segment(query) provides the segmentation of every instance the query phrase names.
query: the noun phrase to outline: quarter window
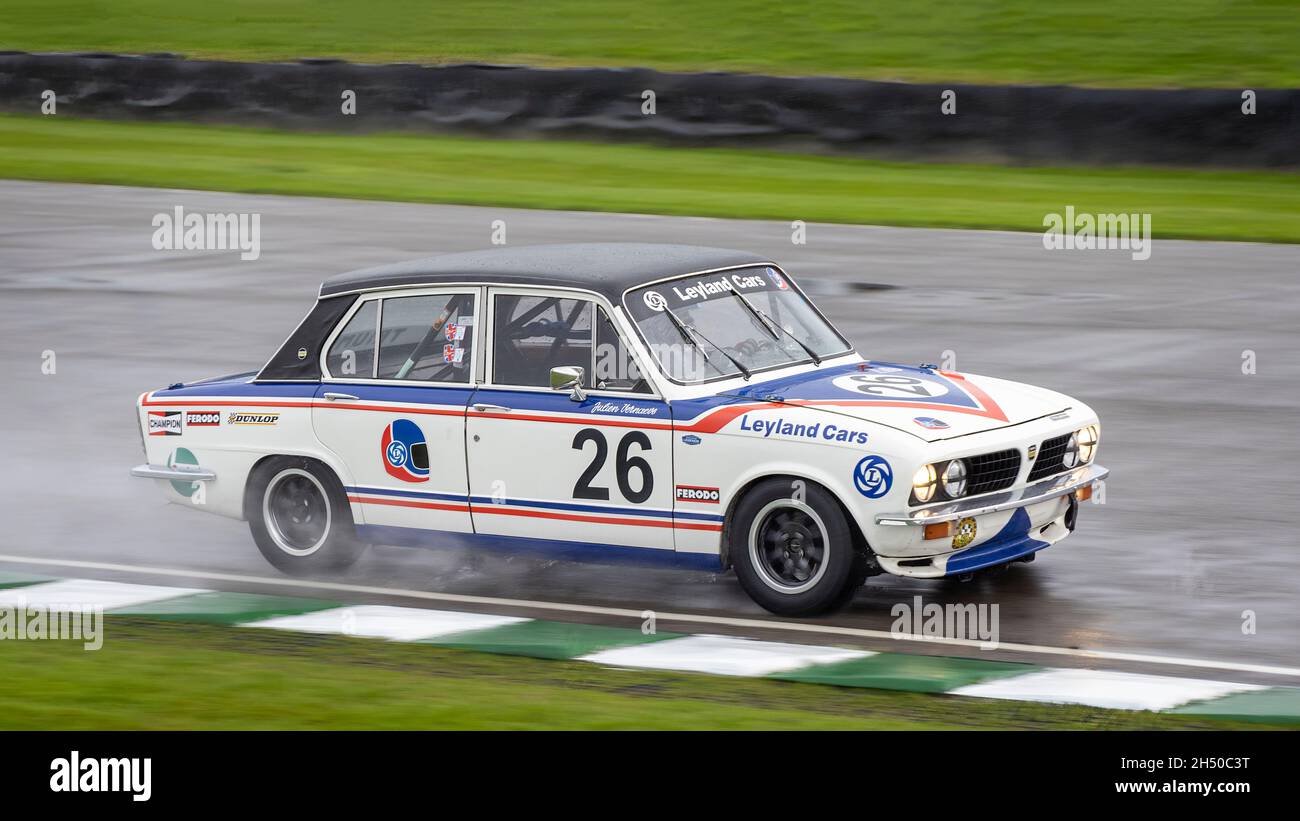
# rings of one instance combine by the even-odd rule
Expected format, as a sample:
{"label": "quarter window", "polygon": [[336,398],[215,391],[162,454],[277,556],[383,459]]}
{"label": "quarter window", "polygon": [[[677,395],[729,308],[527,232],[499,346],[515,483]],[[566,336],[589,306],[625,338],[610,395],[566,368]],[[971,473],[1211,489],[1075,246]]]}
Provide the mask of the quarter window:
{"label": "quarter window", "polygon": [[378,377],[383,379],[421,381],[469,383],[472,368],[475,323],[474,310],[474,295],[470,293],[447,294],[386,298],[382,300]]}
{"label": "quarter window", "polygon": [[596,342],[593,383],[598,389],[639,393],[652,393],[651,389],[624,339],[603,308],[597,307]]}
{"label": "quarter window", "polygon": [[374,370],[374,356],[378,305],[377,301],[371,300],[362,304],[335,339],[327,354],[326,363],[330,376],[342,378],[372,378]]}

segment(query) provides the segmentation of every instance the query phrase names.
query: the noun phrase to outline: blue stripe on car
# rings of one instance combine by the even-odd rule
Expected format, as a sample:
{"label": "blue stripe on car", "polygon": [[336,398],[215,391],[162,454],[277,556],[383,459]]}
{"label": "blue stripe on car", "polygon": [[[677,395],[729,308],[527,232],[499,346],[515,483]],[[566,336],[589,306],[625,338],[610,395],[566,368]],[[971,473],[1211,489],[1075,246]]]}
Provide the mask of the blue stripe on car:
{"label": "blue stripe on car", "polygon": [[954,554],[948,560],[945,570],[946,575],[962,574],[1004,563],[1049,547],[1049,543],[1031,538],[1029,534],[1031,521],[1025,509],[1019,508],[997,534],[987,542]]}
{"label": "blue stripe on car", "polygon": [[465,502],[467,497],[471,503],[480,505],[503,504],[522,507],[652,517],[686,519],[716,522],[724,521],[724,516],[716,514],[666,510],[592,505],[562,502],[514,499],[503,499],[499,502],[488,496],[478,496],[468,497],[462,494],[441,493],[365,486],[346,486],[345,491],[349,493],[393,496],[407,498]]}
{"label": "blue stripe on car", "polygon": [[722,570],[719,554],[686,553],[664,548],[648,548],[588,542],[566,541],[510,536],[439,531],[381,525],[358,525],[356,529],[362,539],[375,543],[419,547],[440,547],[453,546],[494,549],[512,553],[534,554],[575,561],[602,561],[665,565],[715,572]]}

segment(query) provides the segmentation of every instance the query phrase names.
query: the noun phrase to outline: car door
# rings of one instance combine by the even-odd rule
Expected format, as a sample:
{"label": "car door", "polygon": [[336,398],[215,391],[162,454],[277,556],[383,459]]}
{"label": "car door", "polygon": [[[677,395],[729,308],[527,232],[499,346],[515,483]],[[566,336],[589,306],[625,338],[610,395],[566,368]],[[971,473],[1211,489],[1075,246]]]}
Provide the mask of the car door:
{"label": "car door", "polygon": [[[476,533],[537,539],[606,551],[619,547],[674,550],[670,408],[636,372],[620,374],[609,359],[623,359],[623,352],[606,351],[609,327],[607,305],[590,295],[575,291],[493,287],[488,291],[487,378],[473,397],[466,423],[472,517]],[[578,366],[584,370],[583,399],[548,387],[552,367]]]}
{"label": "car door", "polygon": [[341,457],[351,475],[344,482],[357,526],[375,540],[397,543],[416,540],[426,531],[472,532],[465,461],[465,412],[476,374],[475,335],[481,288],[453,287],[363,296],[327,343],[322,364],[324,377],[313,406],[313,423],[318,439]]}

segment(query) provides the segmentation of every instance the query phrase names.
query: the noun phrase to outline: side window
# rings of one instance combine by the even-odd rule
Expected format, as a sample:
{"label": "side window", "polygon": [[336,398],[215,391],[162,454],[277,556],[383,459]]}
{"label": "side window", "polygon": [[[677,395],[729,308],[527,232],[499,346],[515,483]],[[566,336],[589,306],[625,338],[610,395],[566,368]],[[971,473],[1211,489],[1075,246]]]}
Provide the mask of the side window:
{"label": "side window", "polygon": [[475,323],[473,293],[384,298],[382,305],[378,370],[378,378],[400,380],[469,383],[472,365]]}
{"label": "side window", "polygon": [[332,377],[347,378],[372,378],[374,370],[374,357],[378,303],[375,299],[363,303],[336,338],[326,357],[327,368]]}
{"label": "side window", "polygon": [[593,307],[591,301],[578,299],[497,294],[494,299],[493,382],[497,384],[545,387],[549,385],[549,373],[554,366],[579,366],[584,369],[585,383],[590,384],[593,370]]}
{"label": "side window", "polygon": [[597,307],[596,334],[596,346],[593,384],[599,389],[643,393],[651,393],[650,386],[638,366],[624,339],[603,308]]}

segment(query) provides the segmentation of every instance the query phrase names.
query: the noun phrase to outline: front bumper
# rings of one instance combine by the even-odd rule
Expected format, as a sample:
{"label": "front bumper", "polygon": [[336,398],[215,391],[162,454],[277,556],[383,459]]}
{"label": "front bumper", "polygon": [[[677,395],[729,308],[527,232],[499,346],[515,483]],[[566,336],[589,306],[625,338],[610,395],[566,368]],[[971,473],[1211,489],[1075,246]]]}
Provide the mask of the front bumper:
{"label": "front bumper", "polygon": [[1026,507],[1068,495],[1083,487],[1087,487],[1109,475],[1109,470],[1096,464],[1091,464],[1020,488],[952,502],[946,502],[918,508],[906,514],[880,514],[875,517],[876,524],[884,526],[922,526]]}
{"label": "front bumper", "polygon": [[187,466],[183,465],[167,466],[148,464],[134,466],[130,471],[131,475],[138,478],[157,479],[186,482],[203,481],[212,481],[216,479],[216,475],[214,471],[197,466]]}

